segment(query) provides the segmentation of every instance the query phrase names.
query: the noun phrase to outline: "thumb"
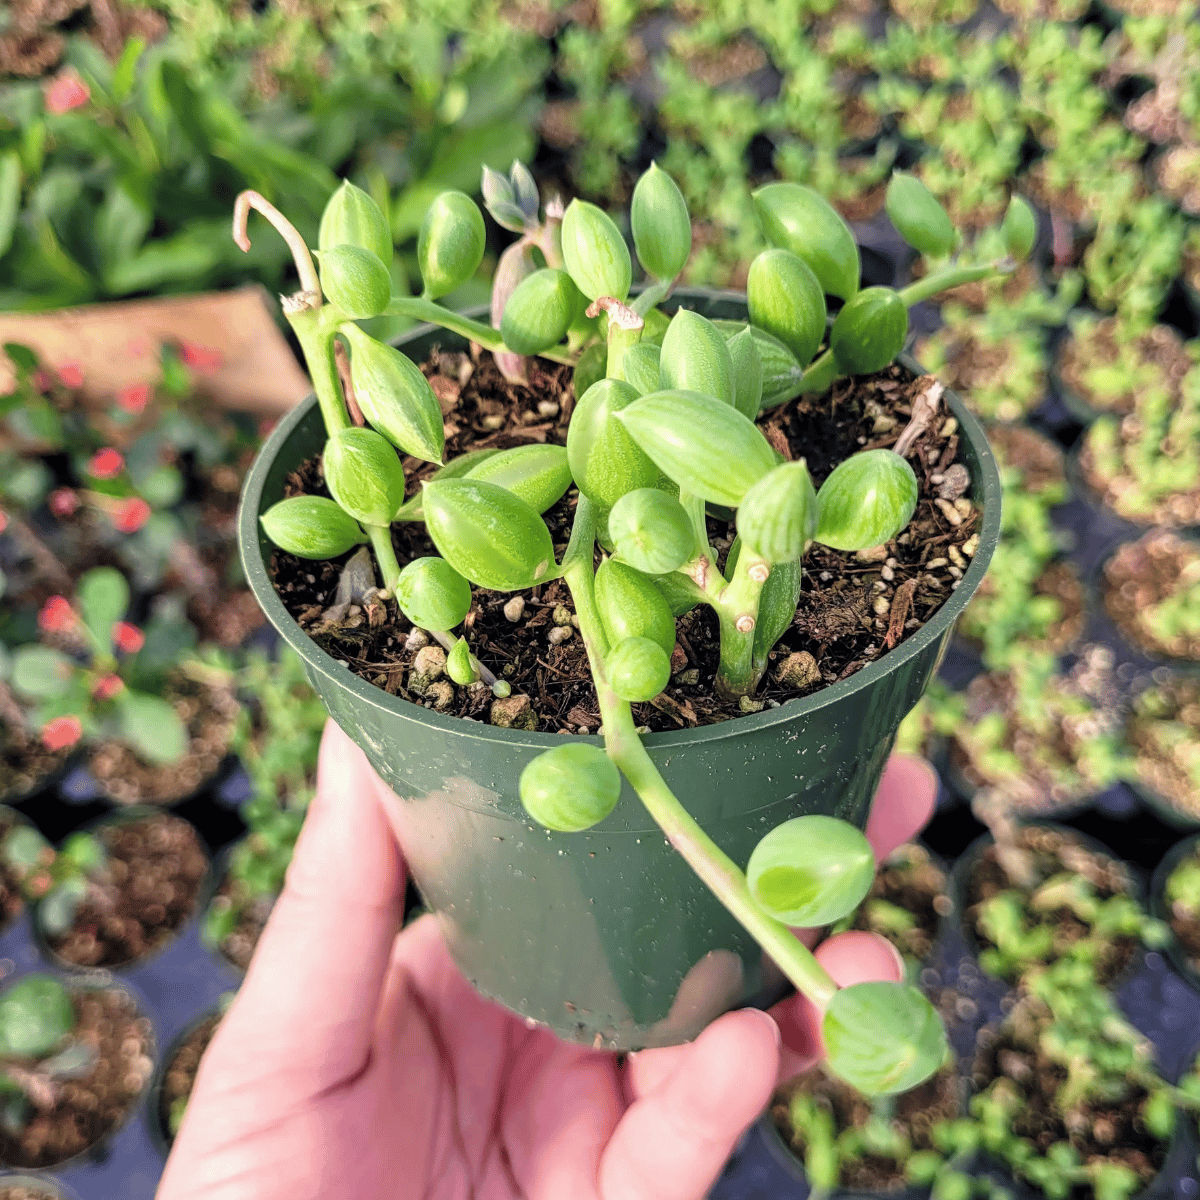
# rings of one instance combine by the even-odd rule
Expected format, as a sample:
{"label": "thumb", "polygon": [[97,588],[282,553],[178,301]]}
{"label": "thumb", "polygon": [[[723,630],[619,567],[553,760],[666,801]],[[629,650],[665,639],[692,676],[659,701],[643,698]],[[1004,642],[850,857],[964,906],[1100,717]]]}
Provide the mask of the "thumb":
{"label": "thumb", "polygon": [[379,998],[403,912],[403,867],[378,795],[382,787],[363,754],[331,719],[326,725],[320,752],[317,789],[295,849],[283,889],[260,940],[245,981],[211,1045],[202,1075],[247,1081],[247,1074],[295,1077],[310,1095],[322,1092],[357,1074],[367,1062]]}

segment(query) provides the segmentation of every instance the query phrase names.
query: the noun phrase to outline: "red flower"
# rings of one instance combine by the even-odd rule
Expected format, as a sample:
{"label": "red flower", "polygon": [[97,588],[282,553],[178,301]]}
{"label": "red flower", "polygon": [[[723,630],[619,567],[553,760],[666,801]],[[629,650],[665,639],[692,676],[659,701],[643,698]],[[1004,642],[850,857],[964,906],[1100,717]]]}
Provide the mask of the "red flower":
{"label": "red flower", "polygon": [[64,386],[73,389],[82,387],[84,379],[82,368],[78,363],[69,362],[60,365],[56,368],[59,379]]}
{"label": "red flower", "polygon": [[112,520],[115,527],[119,532],[130,534],[135,532],[142,527],[151,515],[150,506],[142,499],[136,497],[120,502],[112,512]]}
{"label": "red flower", "polygon": [[122,455],[115,448],[107,447],[96,452],[89,463],[88,470],[92,476],[102,479],[109,479],[119,474],[125,468],[125,462]]}
{"label": "red flower", "polygon": [[144,646],[145,636],[139,628],[127,622],[121,621],[114,624],[111,635],[115,647],[125,653],[130,654],[136,653]]}
{"label": "red flower", "polygon": [[62,487],[52,492],[47,499],[48,506],[52,514],[60,519],[69,518],[81,507],[81,501],[78,495],[72,488]]}
{"label": "red flower", "polygon": [[61,114],[87,103],[90,98],[90,90],[74,71],[69,70],[56,77],[45,90],[45,104],[48,111],[55,114]]}
{"label": "red flower", "polygon": [[131,414],[140,414],[145,408],[151,396],[151,386],[147,383],[137,383],[124,386],[118,391],[117,398],[118,407]]}
{"label": "red flower", "polygon": [[180,351],[182,359],[185,365],[200,373],[210,373],[220,368],[223,364],[223,356],[219,351],[192,343],[183,340],[180,345]]}
{"label": "red flower", "polygon": [[40,611],[38,617],[39,627],[46,632],[62,632],[70,629],[76,624],[76,615],[69,601],[61,595],[54,595],[47,600]]}
{"label": "red flower", "polygon": [[44,746],[51,751],[56,751],[70,747],[79,741],[83,732],[80,720],[72,715],[55,718],[48,722],[41,731],[41,739]]}
{"label": "red flower", "polygon": [[[102,677],[97,681],[92,690],[92,697],[98,701],[107,701],[119,694],[124,688],[124,684],[120,677],[114,674],[110,674]],[[142,634],[138,633],[139,639]],[[133,628],[131,625],[126,628]]]}

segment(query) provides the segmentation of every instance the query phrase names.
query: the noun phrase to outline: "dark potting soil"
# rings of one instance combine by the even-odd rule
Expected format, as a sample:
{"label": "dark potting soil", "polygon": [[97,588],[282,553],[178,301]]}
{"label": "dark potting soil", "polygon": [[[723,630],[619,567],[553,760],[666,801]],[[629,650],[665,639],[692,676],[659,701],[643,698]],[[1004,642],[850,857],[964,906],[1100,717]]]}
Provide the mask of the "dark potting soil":
{"label": "dark potting soil", "polygon": [[[1098,897],[1103,900],[1117,894],[1133,894],[1133,884],[1123,863],[1105,854],[1092,850],[1067,831],[1029,825],[1017,827],[1014,846],[1026,855],[1035,881],[1032,888],[1014,883],[1001,864],[1001,856],[995,843],[987,845],[974,859],[966,876],[963,920],[981,948],[994,946],[979,923],[980,909],[985,902],[1003,891],[1017,890],[1029,896],[1054,876],[1065,874],[1081,876],[1092,884]],[[1101,984],[1107,984],[1119,975],[1131,961],[1138,944],[1135,938],[1121,935],[1105,943],[1095,959],[1096,979]],[[1065,953],[1071,944],[1089,935],[1091,929],[1064,905],[1041,916],[1055,926],[1053,951],[1056,956]]]}
{"label": "dark potting soil", "polygon": [[[713,693],[719,658],[719,631],[715,615],[704,604],[679,620],[672,684],[651,702],[632,706],[637,723],[652,732],[713,723],[793,699],[851,675],[920,628],[951,594],[978,543],[979,511],[963,498],[967,470],[958,465],[957,422],[942,413],[916,441],[910,457],[920,485],[919,505],[908,528],[886,546],[854,555],[814,545],[805,557],[803,591],[794,622],[772,653],[772,664],[749,709]],[[333,602],[342,563],[304,561],[276,550],[271,571],[287,609],[323,649],[393,695],[457,716],[549,732],[594,732],[601,721],[583,644],[570,622],[574,606],[561,579],[515,594],[472,588],[475,602],[462,627],[475,656],[514,688],[511,698],[493,702],[491,690],[480,684],[460,688],[413,667],[425,635],[408,640],[411,627],[390,603],[351,607],[345,617],[332,622],[323,615]],[[570,369],[534,362],[530,388],[507,383],[486,353],[475,363],[467,354],[434,354],[424,366],[446,417],[447,460],[469,450],[549,441],[564,445],[573,398]],[[818,487],[835,465],[859,449],[892,446],[908,420],[913,401],[937,383],[893,366],[875,375],[840,381],[830,394],[803,397],[765,413],[758,421],[771,444],[789,459],[804,457]],[[392,526],[399,563],[436,552],[419,522]],[[559,555],[568,541],[576,495],[573,490],[544,515]],[[311,461],[289,479],[288,495],[323,493],[319,462]],[[722,566],[734,533],[732,525],[709,518],[710,539]],[[410,496],[437,468],[408,458],[405,462]],[[514,622],[503,611],[517,594],[524,610]]]}
{"label": "dark potting soil", "polygon": [[148,956],[165,944],[195,911],[209,860],[192,825],[165,812],[128,822],[107,824],[96,831],[109,856],[104,872],[90,878],[88,894],[80,902],[73,927],[60,937],[47,937],[50,948],[65,960],[80,967],[118,967]]}
{"label": "dark potting soil", "polygon": [[1200,546],[1167,530],[1153,530],[1134,542],[1122,544],[1104,564],[1103,605],[1127,642],[1151,654],[1200,661],[1200,632],[1179,628],[1168,634],[1158,634],[1149,618],[1154,607],[1173,597],[1180,597],[1191,591],[1200,596]]}
{"label": "dark potting soil", "polygon": [[1056,1143],[1067,1142],[1076,1150],[1082,1163],[1095,1164],[1106,1161],[1125,1165],[1135,1173],[1143,1187],[1157,1175],[1166,1159],[1168,1143],[1157,1140],[1146,1129],[1139,1112],[1147,1094],[1138,1084],[1130,1084],[1126,1098],[1108,1101],[1089,1096],[1064,1114],[1056,1098],[1067,1078],[1067,1069],[1049,1059],[1037,1044],[1038,1034],[1054,1024],[1049,1011],[1029,998],[1024,1002],[1034,1011],[1015,1023],[1013,1017],[998,1031],[982,1030],[979,1050],[972,1071],[972,1091],[983,1092],[995,1079],[1010,1079],[1024,1102],[1011,1110],[1011,1132],[1032,1142],[1040,1156]]}
{"label": "dark potting soil", "polygon": [[849,928],[874,932],[886,938],[904,955],[923,963],[931,953],[941,919],[952,911],[952,903],[947,892],[947,876],[921,845],[907,842],[898,848],[880,867],[868,895],[858,909]]}
{"label": "dark potting soil", "polygon": [[[1094,409],[1124,416],[1134,411],[1140,382],[1132,380],[1127,390],[1114,394],[1098,394],[1088,382],[1088,372],[1097,368],[1115,366],[1123,355],[1115,336],[1118,326],[1117,318],[1107,318],[1096,323],[1094,329],[1084,335],[1068,337],[1062,344],[1058,365],[1062,379],[1071,390]],[[1151,378],[1177,395],[1182,380],[1192,365],[1191,358],[1180,336],[1167,325],[1155,325],[1134,340],[1133,360],[1145,365]]]}
{"label": "dark potting soil", "polygon": [[239,883],[226,875],[222,880],[211,903],[216,908],[229,908],[235,903],[239,905],[239,913],[237,923],[232,932],[219,943],[218,950],[232,963],[243,971],[247,969],[260,937],[273,908],[275,896],[259,896],[247,899],[240,892]]}
{"label": "dark potting soil", "polygon": [[158,1117],[164,1134],[169,1142],[173,1140],[181,1115],[174,1115],[190,1097],[201,1060],[219,1024],[220,1016],[213,1015],[196,1026],[178,1046],[165,1069],[160,1097]]}
{"label": "dark potting soil", "polygon": [[[1127,726],[1128,740],[1136,754],[1136,769],[1141,783],[1187,815],[1193,817],[1200,813],[1200,790],[1197,786],[1196,747],[1200,742],[1200,680],[1176,676],[1147,690],[1135,703],[1135,711]],[[1144,705],[1150,711],[1136,712],[1136,708]],[[1146,704],[1153,697],[1153,706]]]}
{"label": "dark potting soil", "polygon": [[[60,768],[70,754],[70,748],[57,751],[48,751],[38,738],[26,732],[23,712],[18,709],[11,714],[0,710],[0,803],[17,800],[34,792]],[[19,716],[20,724],[15,723]]]}
{"label": "dark potting soil", "polygon": [[1120,421],[1115,452],[1117,465],[1113,474],[1107,476],[1099,469],[1093,447],[1086,436],[1079,452],[1078,462],[1085,483],[1103,503],[1125,519],[1142,526],[1153,525],[1178,528],[1200,525],[1200,483],[1185,491],[1159,496],[1147,508],[1147,496],[1140,480],[1131,468],[1134,456],[1128,452],[1144,432],[1144,427],[1136,413]]}
{"label": "dark potting soil", "polygon": [[188,730],[189,746],[180,760],[164,764],[147,764],[126,744],[115,741],[101,743],[92,751],[88,766],[107,796],[118,804],[168,804],[192,794],[216,774],[227,753],[240,708],[231,688],[201,683],[178,674],[169,683],[163,694],[173,705]]}
{"label": "dark potting soil", "polygon": [[[852,1128],[862,1129],[872,1114],[871,1102],[849,1085],[822,1072],[810,1071],[777,1093],[771,1108],[772,1116],[784,1140],[801,1159],[806,1149],[802,1131],[793,1129],[789,1116],[789,1101],[799,1092],[810,1093],[826,1104],[833,1113],[836,1133]],[[890,1121],[906,1131],[914,1151],[932,1149],[931,1134],[934,1125],[958,1117],[961,1108],[960,1085],[955,1069],[943,1070],[915,1088],[893,1098]],[[864,1154],[861,1158],[842,1162],[839,1186],[845,1189],[868,1191],[900,1190],[905,1184],[905,1163],[883,1156]]]}
{"label": "dark potting soil", "polygon": [[[23,910],[24,902],[21,892],[21,880],[18,875],[3,858],[0,858],[0,931],[6,929],[9,923]],[[14,824],[6,814],[0,814],[0,843],[7,836]]]}
{"label": "dark potting soil", "polygon": [[100,990],[80,989],[73,997],[76,1014],[75,1037],[99,1050],[97,1061],[88,1076],[58,1082],[52,1106],[36,1112],[31,1121],[15,1134],[0,1126],[0,1162],[19,1168],[38,1168],[56,1165],[84,1151],[122,1123],[142,1092],[153,1071],[151,1025],[148,1018],[140,1015],[133,999],[121,989]]}
{"label": "dark potting soil", "polygon": [[[1172,931],[1184,950],[1194,970],[1200,971],[1200,910],[1178,900],[1169,905],[1168,918]],[[1195,861],[1196,853],[1194,848],[1191,857]],[[1186,858],[1181,860],[1180,865],[1187,862]]]}
{"label": "dark potting soil", "polygon": [[987,428],[988,441],[1002,469],[1010,468],[1020,473],[1022,492],[1039,497],[1051,488],[1058,488],[1065,499],[1067,488],[1063,451],[1058,444],[1035,430],[1023,425],[993,421]]}

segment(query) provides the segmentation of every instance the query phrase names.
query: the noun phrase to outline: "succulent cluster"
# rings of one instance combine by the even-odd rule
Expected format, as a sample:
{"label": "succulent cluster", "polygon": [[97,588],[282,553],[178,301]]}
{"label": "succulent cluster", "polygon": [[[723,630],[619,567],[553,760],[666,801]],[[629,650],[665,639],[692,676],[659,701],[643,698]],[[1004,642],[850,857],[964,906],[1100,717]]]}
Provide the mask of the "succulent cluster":
{"label": "succulent cluster", "polygon": [[[246,249],[249,210],[266,215],[293,249],[302,289],[283,305],[308,361],[328,437],[321,460],[330,498],[309,495],[283,499],[262,516],[263,529],[280,548],[305,558],[333,559],[369,541],[382,584],[376,593],[446,647],[446,671],[456,683],[495,682],[456,630],[472,606],[471,586],[515,592],[561,577],[571,592],[599,703],[606,747],[570,740],[530,761],[520,780],[521,799],[533,819],[559,832],[587,829],[612,812],[626,779],[695,870],[822,1010],[833,1070],[867,1092],[909,1087],[941,1063],[942,1030],[925,998],[905,985],[861,984],[839,991],[788,928],[827,924],[854,908],[870,886],[875,861],[863,835],[846,823],[822,816],[797,817],[766,834],[743,872],[712,843],[669,791],[640,743],[628,705],[654,698],[668,682],[676,618],[701,603],[712,607],[721,625],[717,690],[732,698],[752,695],[772,647],[793,619],[800,592],[802,554],[815,541],[848,552],[879,546],[903,531],[917,506],[918,483],[904,455],[917,430],[890,449],[867,449],[844,460],[816,491],[804,461],[784,461],[754,422],[761,409],[807,391],[822,392],[840,375],[875,372],[890,364],[907,338],[907,306],[947,288],[1012,270],[1034,242],[1033,212],[1014,198],[998,234],[1007,250],[999,259],[972,261],[944,210],[919,180],[898,173],[890,183],[888,209],[901,234],[926,257],[928,273],[905,291],[859,287],[860,255],[849,227],[815,191],[793,184],[768,184],[755,197],[769,246],[752,261],[746,286],[750,322],[714,322],[686,309],[660,311],[692,251],[691,218],[679,187],[654,165],[634,188],[629,227],[646,286],[632,294],[633,260],[620,228],[603,210],[580,200],[545,207],[527,171],[517,163],[508,177],[486,173],[483,188],[495,220],[522,235],[505,259],[494,289],[493,327],[454,314],[435,302],[476,273],[486,246],[483,217],[467,195],[445,192],[430,205],[417,240],[423,295],[391,296],[388,222],[369,195],[347,182],[333,196],[321,220],[316,267],[300,233],[258,193],[242,193],[235,212],[234,237]],[[576,400],[565,445],[467,454],[443,464],[445,437],[439,402],[417,365],[355,324],[385,313],[432,321],[492,351],[515,379],[529,354],[575,364]],[[400,566],[391,540],[392,522],[421,520],[438,553]],[[560,562],[542,515],[574,487],[578,492],[570,541]],[[734,510],[738,537],[721,571],[705,525],[709,506]],[[441,467],[410,500],[399,452]],[[349,352],[353,416],[334,364],[338,338]],[[827,295],[842,303],[829,325]]]}

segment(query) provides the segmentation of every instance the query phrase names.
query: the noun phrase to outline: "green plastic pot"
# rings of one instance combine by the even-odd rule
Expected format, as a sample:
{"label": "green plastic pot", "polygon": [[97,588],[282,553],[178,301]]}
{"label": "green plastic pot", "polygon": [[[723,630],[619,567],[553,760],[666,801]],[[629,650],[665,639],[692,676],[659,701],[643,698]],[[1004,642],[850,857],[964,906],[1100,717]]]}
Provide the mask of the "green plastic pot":
{"label": "green plastic pot", "polygon": [[[288,473],[322,450],[326,433],[312,396],[278,424],[261,449],[244,484],[238,534],[246,576],[269,620],[304,660],[310,680],[334,719],[356,742],[397,797],[388,812],[405,859],[460,968],[479,992],[569,1041],[623,1051],[693,1039],[715,1016],[735,1006],[770,1003],[783,992],[779,972],[669,846],[628,784],[613,814],[584,834],[557,834],[531,823],[520,804],[517,785],[523,766],[562,738],[469,722],[413,705],[363,681],[317,647],[286,611],[268,574],[272,548],[257,518],[283,495]],[[767,830],[798,814],[827,813],[863,826],[898,724],[926,688],[948,644],[953,625],[984,575],[999,534],[1001,483],[983,431],[958,398],[945,393],[960,428],[975,501],[984,509],[979,548],[961,583],[930,622],[886,656],[814,695],[722,724],[645,736],[646,747],[667,782],[710,836],[740,865]],[[746,317],[742,295],[681,289],[675,299],[712,317]],[[423,325],[395,343],[419,363],[434,345],[459,350],[465,342],[443,329]]]}

